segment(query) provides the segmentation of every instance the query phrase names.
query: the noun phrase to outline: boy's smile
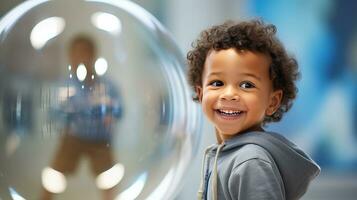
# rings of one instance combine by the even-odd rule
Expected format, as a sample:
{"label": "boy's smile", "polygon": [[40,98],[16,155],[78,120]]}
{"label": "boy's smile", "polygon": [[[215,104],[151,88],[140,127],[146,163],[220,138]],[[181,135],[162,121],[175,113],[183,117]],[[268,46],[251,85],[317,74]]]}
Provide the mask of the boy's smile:
{"label": "boy's smile", "polygon": [[270,58],[262,53],[247,51],[238,51],[234,49],[226,49],[228,50],[212,51],[207,55],[202,76],[202,86],[197,86],[197,91],[203,110],[207,117],[215,126],[221,139],[228,139],[241,132],[256,126],[260,126],[265,116],[273,114],[279,106],[282,95],[281,89],[274,92],[269,74]]}

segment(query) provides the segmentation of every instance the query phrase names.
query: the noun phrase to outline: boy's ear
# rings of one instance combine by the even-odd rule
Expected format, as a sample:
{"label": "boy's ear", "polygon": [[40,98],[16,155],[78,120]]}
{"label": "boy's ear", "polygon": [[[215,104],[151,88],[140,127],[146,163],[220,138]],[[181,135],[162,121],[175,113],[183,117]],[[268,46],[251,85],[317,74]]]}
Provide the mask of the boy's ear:
{"label": "boy's ear", "polygon": [[202,87],[201,86],[197,86],[195,87],[196,93],[196,94],[200,103],[202,102],[202,95],[203,95],[202,91]]}
{"label": "boy's ear", "polygon": [[281,90],[277,90],[273,92],[270,97],[270,102],[268,107],[266,111],[266,115],[270,116],[273,115],[280,106],[283,95],[283,91]]}

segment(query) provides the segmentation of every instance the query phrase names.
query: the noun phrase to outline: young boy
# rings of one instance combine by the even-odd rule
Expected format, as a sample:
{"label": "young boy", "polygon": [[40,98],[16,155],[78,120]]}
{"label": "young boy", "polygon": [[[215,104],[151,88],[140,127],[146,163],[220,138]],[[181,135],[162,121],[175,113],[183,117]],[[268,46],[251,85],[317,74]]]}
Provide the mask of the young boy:
{"label": "young boy", "polygon": [[[103,199],[113,199],[114,185],[104,186],[100,186],[104,184],[98,184],[105,173],[115,165],[115,161],[111,146],[112,137],[116,123],[121,118],[122,112],[122,104],[121,97],[118,90],[112,82],[105,77],[96,74],[94,64],[97,57],[96,52],[96,45],[93,39],[85,35],[78,35],[70,41],[69,52],[69,57],[70,65],[68,79],[64,82],[65,87],[60,89],[65,91],[60,104],[56,111],[56,118],[63,120],[63,128],[58,147],[50,167],[46,167],[42,175],[42,180],[45,187],[41,199],[46,200],[52,199],[53,193],[61,193],[48,190],[54,187],[50,184],[46,184],[48,180],[52,180],[53,173],[45,173],[49,169],[63,175],[66,178],[74,174],[82,158],[88,158],[92,172],[96,179],[97,187],[103,191]],[[80,67],[85,71],[84,76],[80,76],[78,72]]]}
{"label": "young boy", "polygon": [[280,42],[275,35],[277,28],[273,25],[268,25],[258,20],[238,23],[228,22],[205,30],[193,45],[193,49],[187,55],[189,66],[189,81],[197,96],[193,99],[200,102],[203,111],[209,120],[214,124],[216,131],[217,144],[207,148],[203,161],[201,186],[199,192],[199,199],[210,199],[269,200],[286,199],[291,200],[298,199],[306,192],[309,182],[319,174],[320,167],[295,145],[280,135],[264,131],[263,127],[266,123],[280,121],[284,113],[290,109],[293,100],[296,96],[297,90],[295,83],[299,75],[297,61],[288,55]]}

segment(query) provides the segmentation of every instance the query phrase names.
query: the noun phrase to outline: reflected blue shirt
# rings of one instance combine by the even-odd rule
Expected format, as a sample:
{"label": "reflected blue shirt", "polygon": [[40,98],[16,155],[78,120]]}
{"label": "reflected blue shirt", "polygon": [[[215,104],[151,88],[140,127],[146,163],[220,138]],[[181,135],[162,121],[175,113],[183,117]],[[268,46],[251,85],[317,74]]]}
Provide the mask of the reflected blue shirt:
{"label": "reflected blue shirt", "polygon": [[[69,131],[68,132],[73,135],[86,140],[104,142],[102,141],[109,142],[112,137],[113,130],[117,121],[122,115],[122,104],[119,92],[109,80],[105,79],[97,79],[94,83],[89,86],[76,80],[70,80],[66,81],[66,85],[60,87],[60,110],[55,114],[60,114],[65,126]],[[104,121],[109,119],[109,123]]]}

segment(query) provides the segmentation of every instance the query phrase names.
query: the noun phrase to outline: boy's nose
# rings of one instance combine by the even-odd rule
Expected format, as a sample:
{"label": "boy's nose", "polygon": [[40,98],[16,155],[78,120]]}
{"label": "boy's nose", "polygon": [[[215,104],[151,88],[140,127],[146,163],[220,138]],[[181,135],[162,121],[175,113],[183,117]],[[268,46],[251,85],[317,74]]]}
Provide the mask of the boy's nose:
{"label": "boy's nose", "polygon": [[238,90],[232,86],[227,86],[223,91],[223,93],[221,95],[221,99],[224,100],[239,100],[239,97]]}

